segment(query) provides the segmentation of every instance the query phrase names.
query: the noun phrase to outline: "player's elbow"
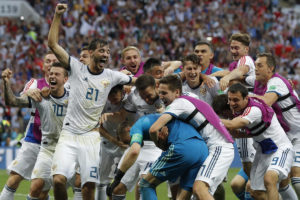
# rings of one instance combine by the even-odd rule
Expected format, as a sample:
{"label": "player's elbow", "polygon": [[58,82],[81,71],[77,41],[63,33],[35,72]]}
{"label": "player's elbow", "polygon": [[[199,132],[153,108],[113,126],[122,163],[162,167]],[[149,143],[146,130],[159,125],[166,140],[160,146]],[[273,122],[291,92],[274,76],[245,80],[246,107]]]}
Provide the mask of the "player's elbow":
{"label": "player's elbow", "polygon": [[152,135],[156,133],[157,132],[156,127],[152,126],[151,127],[149,130],[149,134]]}

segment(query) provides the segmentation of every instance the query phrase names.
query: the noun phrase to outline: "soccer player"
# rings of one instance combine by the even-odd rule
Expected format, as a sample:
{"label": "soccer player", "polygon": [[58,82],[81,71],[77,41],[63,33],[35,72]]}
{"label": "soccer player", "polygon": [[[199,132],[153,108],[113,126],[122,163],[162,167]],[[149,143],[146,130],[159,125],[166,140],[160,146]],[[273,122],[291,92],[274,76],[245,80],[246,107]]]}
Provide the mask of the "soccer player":
{"label": "soccer player", "polygon": [[[25,139],[22,142],[22,146],[16,158],[8,167],[8,169],[10,172],[8,179],[5,186],[2,191],[0,196],[0,200],[14,200],[14,194],[18,187],[20,183],[23,179],[29,180],[38,155],[39,150],[41,141],[41,135],[39,114],[34,107],[31,111],[31,117],[26,129]],[[41,101],[40,89],[48,85],[49,81],[49,76],[50,66],[55,62],[57,62],[57,57],[50,51],[46,53],[43,62],[43,66],[44,78],[40,79],[32,79],[26,84],[21,96],[29,96],[37,101]],[[49,193],[43,193],[41,199],[45,198]],[[7,105],[12,106],[18,106],[11,103],[13,102],[7,102]]]}
{"label": "soccer player", "polygon": [[194,50],[194,54],[195,54],[199,57],[200,61],[201,69],[201,73],[208,75],[212,74],[219,71],[223,71],[223,69],[215,66],[210,62],[213,60],[214,54],[213,48],[211,43],[206,41],[200,41],[196,43]]}
{"label": "soccer player", "polygon": [[123,65],[124,66],[120,69],[123,70],[125,69],[132,73],[133,77],[137,77],[141,75],[145,73],[144,72],[143,68],[144,62],[142,62],[140,52],[138,48],[134,46],[128,46],[122,50],[121,57],[121,61]]}
{"label": "soccer player", "polygon": [[150,134],[156,133],[158,131],[168,122],[175,118],[180,119],[193,125],[201,134],[209,149],[209,156],[205,161],[198,174],[194,186],[194,192],[197,198],[202,199],[213,199],[212,196],[218,186],[224,179],[234,157],[233,140],[224,126],[222,126],[218,117],[210,106],[206,103],[200,100],[186,96],[182,96],[182,84],[180,79],[175,75],[168,75],[160,80],[159,93],[160,98],[167,107],[165,112],[163,114],[152,126],[150,130]]}
{"label": "soccer player", "polygon": [[41,146],[33,171],[31,178],[31,183],[30,192],[27,198],[29,200],[34,199],[38,199],[43,191],[49,191],[51,187],[51,167],[53,155],[60,133],[67,108],[69,93],[64,87],[64,85],[68,78],[68,74],[66,70],[58,63],[53,63],[52,67],[51,67],[49,76],[50,90],[50,94],[49,98],[43,98],[41,102],[37,102],[32,99],[25,96],[21,97],[15,97],[11,89],[9,80],[11,76],[10,70],[4,71],[2,75],[6,73],[4,80],[5,82],[5,96],[7,100],[20,107],[29,107],[33,106],[39,111],[41,122],[42,137]]}
{"label": "soccer player", "polygon": [[202,84],[203,80],[200,76],[201,70],[200,59],[197,55],[193,54],[190,54],[183,58],[183,72],[186,80],[182,83],[182,89],[184,93],[189,92],[194,93],[201,100],[211,105],[212,102],[214,97],[218,95],[219,88],[219,84],[217,79],[215,77],[211,77],[215,82],[215,86],[211,88],[209,88],[206,84]]}
{"label": "soccer player", "polygon": [[75,166],[78,164],[80,169],[83,199],[94,199],[94,195],[95,183],[99,183],[99,166],[100,136],[98,130],[98,124],[100,116],[107,99],[108,94],[111,88],[119,84],[124,84],[132,82],[130,77],[120,72],[110,70],[105,68],[109,60],[110,50],[107,42],[99,39],[95,39],[89,44],[90,62],[88,67],[76,59],[70,56],[58,43],[58,36],[61,17],[67,8],[67,4],[57,4],[52,24],[51,25],[48,37],[48,46],[55,54],[60,62],[70,73],[69,80],[71,87],[68,107],[61,134],[54,154],[53,165],[54,195],[56,199],[67,199],[66,182],[74,173]]}
{"label": "soccer player", "polygon": [[80,58],[79,61],[86,65],[89,65],[90,61],[90,56],[88,48],[88,46],[84,46],[81,50],[80,54]]}
{"label": "soccer player", "polygon": [[255,199],[279,199],[279,196],[277,188],[277,183],[288,177],[288,174],[292,165],[294,154],[293,147],[286,134],[280,125],[273,110],[261,100],[249,97],[247,88],[238,83],[231,86],[228,90],[228,101],[233,112],[236,117],[234,119],[230,120],[223,119],[221,120],[229,130],[234,130],[244,128],[246,132],[244,133],[236,133],[235,137],[252,137],[255,142],[256,152],[254,160],[250,171],[251,188],[254,192],[253,195]]}
{"label": "soccer player", "polygon": [[157,145],[164,150],[165,150],[155,163],[151,167],[150,171],[140,182],[141,193],[144,200],[152,200],[157,199],[155,189],[157,185],[167,180],[174,181],[181,176],[180,183],[181,190],[176,198],[181,199],[187,199],[190,197],[194,180],[200,167],[204,161],[208,154],[207,147],[203,141],[202,137],[198,133],[193,127],[179,120],[174,120],[166,124],[162,137],[154,134],[149,136],[149,130],[151,126],[160,116],[160,114],[150,114],[142,117],[134,124],[130,130],[131,140],[130,144],[131,146],[121,163],[113,183],[111,185],[112,187],[122,180],[123,176],[127,174],[126,172],[133,164],[140,154],[141,148],[143,141],[153,139]]}
{"label": "soccer player", "polygon": [[[141,117],[147,114],[161,112],[164,108],[163,104],[160,99],[159,99],[155,80],[152,76],[148,75],[142,75],[136,80],[135,87],[136,87],[128,96],[127,100],[125,101],[124,108],[121,112],[123,114],[122,119],[118,119],[121,123],[126,117],[129,123],[133,123]],[[134,167],[130,169],[119,185],[114,191],[113,196],[125,196],[127,190],[131,191],[141,175],[146,174],[150,168],[150,167],[159,156],[161,152],[155,145],[152,141],[144,142],[143,148],[141,150],[141,155],[137,161]],[[124,155],[120,158],[123,159]],[[115,115],[113,118],[117,118]]]}
{"label": "soccer player", "polygon": [[[220,86],[221,90],[225,90],[228,86],[230,81],[237,80],[243,80],[245,79],[245,81],[250,83],[248,79],[252,80],[254,78],[255,80],[255,67],[253,59],[249,56],[248,55],[250,43],[250,37],[248,34],[236,33],[237,34],[233,34],[230,38],[230,50],[235,64],[230,66],[229,71],[220,81]],[[217,76],[218,71],[213,75]],[[247,75],[246,80],[245,78]],[[224,72],[219,72],[222,73]]]}
{"label": "soccer player", "polygon": [[149,58],[145,63],[143,67],[144,71],[144,75],[145,74],[149,75],[156,79],[161,79],[163,77],[164,73],[164,66],[163,68],[162,63],[159,59],[153,58]]}
{"label": "soccer player", "polygon": [[276,63],[275,59],[273,55],[269,53],[257,54],[257,58],[255,62],[256,68],[255,67],[256,79],[254,89],[254,93],[261,96],[255,96],[262,99],[266,101],[264,102],[273,108],[281,125],[284,129],[288,137],[292,143],[295,151],[294,161],[292,165],[291,173],[291,177],[292,183],[294,187],[299,199],[300,195],[300,160],[298,159],[300,155],[300,123],[300,102],[297,93],[293,89],[291,85],[288,80],[281,76],[277,73],[275,73]]}
{"label": "soccer player", "polygon": [[114,173],[121,158],[124,152],[128,145],[119,140],[117,136],[117,127],[120,122],[106,116],[113,112],[118,112],[124,105],[125,101],[127,97],[123,89],[123,85],[118,85],[112,88],[108,96],[108,101],[107,101],[102,113],[100,123],[100,127],[99,131],[102,137],[100,148],[100,167],[99,176],[100,184],[97,185],[96,190],[96,198],[94,199],[101,200],[107,200],[106,191],[106,186],[112,181]]}

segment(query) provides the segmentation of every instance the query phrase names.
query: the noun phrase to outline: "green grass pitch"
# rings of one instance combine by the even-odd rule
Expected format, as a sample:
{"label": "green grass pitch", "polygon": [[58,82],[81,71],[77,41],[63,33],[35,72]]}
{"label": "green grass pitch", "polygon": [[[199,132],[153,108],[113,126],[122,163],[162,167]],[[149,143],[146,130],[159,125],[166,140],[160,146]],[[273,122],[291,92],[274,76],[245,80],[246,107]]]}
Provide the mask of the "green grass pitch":
{"label": "green grass pitch", "polygon": [[[228,173],[228,179],[227,183],[224,183],[226,194],[226,200],[235,200],[237,199],[234,195],[230,187],[230,182],[235,175],[236,175],[239,170],[238,168],[231,168]],[[15,200],[22,200],[26,199],[26,195],[28,194],[30,185],[30,182],[26,181],[23,181],[16,192],[15,196]],[[159,200],[168,200],[167,195],[167,188],[165,182],[158,187],[157,191]],[[2,191],[3,186],[4,186],[8,176],[5,170],[0,170],[0,190]],[[134,192],[128,194],[126,199],[131,200],[135,199],[134,198]],[[72,199],[73,195],[71,189],[68,190],[69,198],[70,199]],[[49,199],[54,199],[52,189],[50,193],[51,198]]]}

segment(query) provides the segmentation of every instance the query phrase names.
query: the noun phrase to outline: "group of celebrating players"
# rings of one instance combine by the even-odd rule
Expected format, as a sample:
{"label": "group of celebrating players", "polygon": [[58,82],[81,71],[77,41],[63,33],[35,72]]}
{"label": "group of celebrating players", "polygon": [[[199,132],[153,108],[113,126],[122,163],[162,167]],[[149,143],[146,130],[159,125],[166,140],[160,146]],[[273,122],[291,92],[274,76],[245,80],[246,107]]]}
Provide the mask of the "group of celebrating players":
{"label": "group of celebrating players", "polygon": [[[5,101],[7,105],[32,108],[31,119],[27,127],[26,134],[17,158],[8,167],[10,174],[0,196],[0,200],[12,200],[20,182],[24,179],[32,180],[27,200],[49,199],[48,191],[53,187],[55,199],[68,199],[67,186],[73,187],[74,199],[91,199],[104,200],[108,198],[119,200],[126,198],[126,193],[136,187],[136,199],[150,200],[157,199],[156,188],[160,183],[168,181],[172,199],[225,199],[223,183],[234,157],[234,142],[238,148],[243,167],[231,182],[232,190],[239,199],[298,199],[300,192],[300,101],[290,82],[275,72],[276,63],[272,53],[259,53],[255,62],[248,54],[250,43],[250,35],[241,33],[233,34],[230,39],[230,49],[233,59],[228,71],[214,66],[211,62],[214,55],[212,45],[206,41],[201,41],[196,44],[193,54],[185,56],[182,61],[163,62],[155,58],[149,58],[145,63],[141,62],[141,56],[137,47],[129,46],[122,50],[122,62],[124,66],[119,72],[108,69],[110,51],[108,41],[93,39],[88,46],[82,49],[79,60],[69,55],[58,43],[61,17],[67,9],[67,4],[58,4],[55,13],[48,36],[48,44],[50,51],[45,55],[43,67],[46,76],[41,79],[33,79],[28,82],[19,98],[12,93],[10,79],[13,74],[8,68],[2,72]],[[290,179],[294,189],[289,184]]]}

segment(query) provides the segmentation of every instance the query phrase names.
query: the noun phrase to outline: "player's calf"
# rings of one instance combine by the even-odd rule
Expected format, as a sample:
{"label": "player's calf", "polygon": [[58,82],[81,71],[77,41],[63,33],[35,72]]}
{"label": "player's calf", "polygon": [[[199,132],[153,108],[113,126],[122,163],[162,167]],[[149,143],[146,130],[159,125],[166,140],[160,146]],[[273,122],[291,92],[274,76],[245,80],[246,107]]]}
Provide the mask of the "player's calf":
{"label": "player's calf", "polygon": [[209,193],[209,185],[206,183],[202,181],[198,180],[196,180],[193,186],[193,192],[196,197],[200,200],[214,200],[213,196]]}
{"label": "player's calf", "polygon": [[87,182],[83,185],[82,190],[82,194],[83,200],[89,200],[94,199],[95,187],[95,183],[93,182]]}
{"label": "player's calf", "polygon": [[277,188],[277,183],[279,179],[278,174],[279,173],[273,170],[268,170],[265,175],[264,178],[264,183],[267,190],[267,195],[268,199],[276,200],[279,199],[279,194]]}
{"label": "player's calf", "polygon": [[56,200],[64,200],[68,198],[67,196],[66,185],[67,180],[65,176],[57,174],[58,175],[54,175],[53,179],[54,185],[54,195]]}
{"label": "player's calf", "polygon": [[37,198],[39,197],[42,191],[44,184],[44,180],[42,179],[36,178],[38,179],[33,179],[31,182],[30,191],[29,195],[32,197]]}

